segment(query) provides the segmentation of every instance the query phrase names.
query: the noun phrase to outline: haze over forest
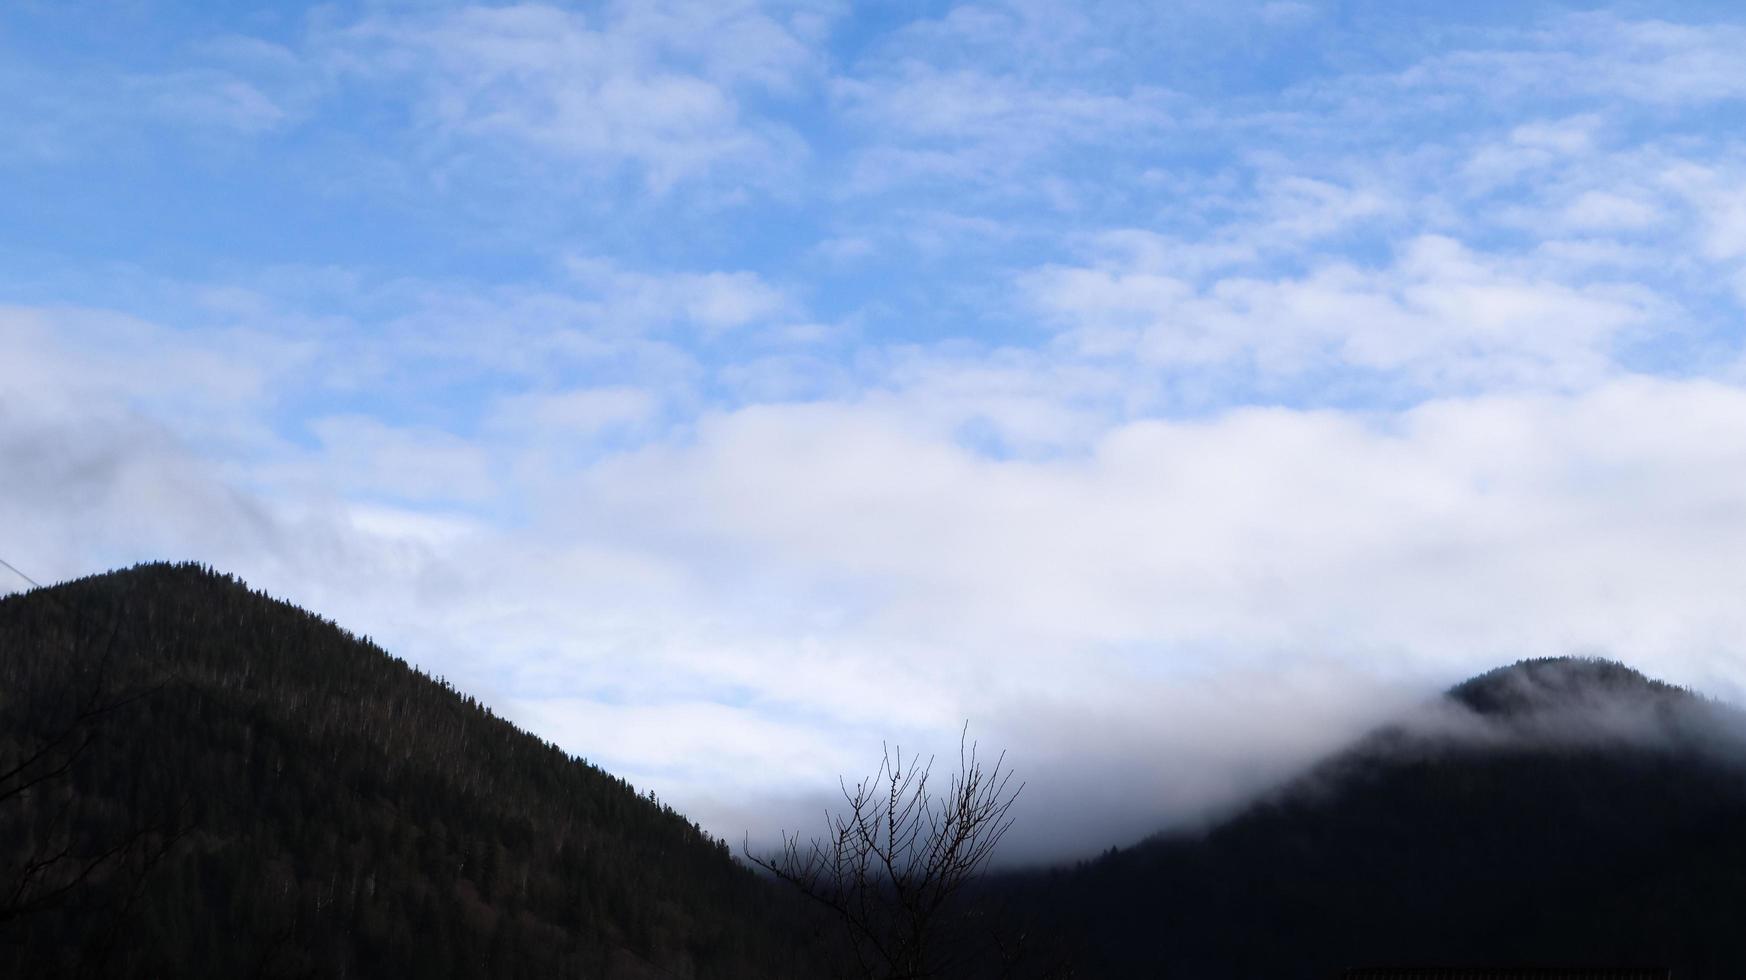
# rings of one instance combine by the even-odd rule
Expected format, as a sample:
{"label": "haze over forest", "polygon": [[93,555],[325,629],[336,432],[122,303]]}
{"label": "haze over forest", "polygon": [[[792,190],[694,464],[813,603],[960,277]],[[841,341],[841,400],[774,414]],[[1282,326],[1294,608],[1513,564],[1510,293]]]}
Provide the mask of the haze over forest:
{"label": "haze over forest", "polygon": [[1746,703],[1746,309],[1746,16],[1724,3],[896,2],[635,0],[594,4],[72,2],[7,4],[0,27],[0,557],[44,584],[154,560],[197,560],[342,624],[731,840],[814,826],[840,775],[867,772],[885,742],[949,755],[965,723],[1026,779],[1006,863],[1078,857],[1223,814],[1462,678],[1523,659],[1597,654],[1734,704]]}

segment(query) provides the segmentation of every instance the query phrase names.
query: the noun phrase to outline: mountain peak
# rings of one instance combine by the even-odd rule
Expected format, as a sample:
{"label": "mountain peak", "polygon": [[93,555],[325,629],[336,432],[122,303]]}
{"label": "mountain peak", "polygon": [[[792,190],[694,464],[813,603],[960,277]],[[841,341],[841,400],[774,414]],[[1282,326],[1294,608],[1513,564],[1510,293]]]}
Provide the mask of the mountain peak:
{"label": "mountain peak", "polygon": [[166,585],[175,584],[184,587],[207,587],[249,589],[245,582],[236,576],[195,561],[150,561],[123,568],[104,571],[49,586],[52,589],[68,589],[92,586],[138,584]]}
{"label": "mountain peak", "polygon": [[1616,661],[1586,657],[1556,657],[1523,660],[1471,678],[1448,691],[1449,698],[1482,716],[1499,717],[1520,716],[1587,706],[1602,700],[1674,701],[1694,697],[1689,691],[1648,677],[1634,669]]}

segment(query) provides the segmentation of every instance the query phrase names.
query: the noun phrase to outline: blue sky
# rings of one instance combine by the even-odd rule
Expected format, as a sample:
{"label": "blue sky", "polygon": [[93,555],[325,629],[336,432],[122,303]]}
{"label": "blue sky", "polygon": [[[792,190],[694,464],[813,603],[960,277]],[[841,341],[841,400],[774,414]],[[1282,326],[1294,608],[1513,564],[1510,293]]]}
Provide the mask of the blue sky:
{"label": "blue sky", "polygon": [[1001,3],[177,4],[9,4],[0,36],[0,549],[41,580],[152,558],[200,558],[337,618],[737,837],[794,821],[884,739],[944,748],[966,719],[1030,776],[1027,850],[1093,850],[1225,804],[1436,684],[1522,656],[1601,652],[1730,697],[1746,692],[1746,504],[1746,145],[1746,21],[1728,4]]}

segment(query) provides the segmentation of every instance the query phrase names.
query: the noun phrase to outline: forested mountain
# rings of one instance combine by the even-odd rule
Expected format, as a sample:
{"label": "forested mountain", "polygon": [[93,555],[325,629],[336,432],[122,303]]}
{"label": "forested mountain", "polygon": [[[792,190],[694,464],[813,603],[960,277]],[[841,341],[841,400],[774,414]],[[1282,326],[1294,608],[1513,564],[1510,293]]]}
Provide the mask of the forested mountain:
{"label": "forested mountain", "polygon": [[0,919],[0,975],[472,977],[708,978],[817,976],[773,887],[732,860],[726,845],[622,781],[519,730],[461,693],[322,619],[193,565],[150,565],[0,600]]}
{"label": "forested mountain", "polygon": [[[197,566],[149,565],[0,600],[0,975],[706,978],[829,977],[815,920],[788,894],[734,862],[725,846],[652,797],[518,729],[470,698],[328,622]],[[1529,661],[1472,679],[1404,722],[1378,731],[1230,819],[1196,834],[1159,837],[1069,869],[999,876],[979,890],[971,918],[1003,910],[987,927],[1047,951],[1040,965],[1076,977],[1333,978],[1348,968],[1408,963],[1663,965],[1685,980],[1746,975],[1746,716],[1612,663],[1583,660]]]}
{"label": "forested mountain", "polygon": [[1740,714],[1615,664],[1588,660],[1543,660],[1494,671],[1461,685],[1410,721],[1378,732],[1230,820],[1198,834],[1157,838],[1066,871],[1011,876],[997,884],[1018,904],[1070,937],[1082,975],[1095,977],[1328,978],[1354,967],[1408,964],[1661,965],[1683,980],[1746,977],[1746,727]]}

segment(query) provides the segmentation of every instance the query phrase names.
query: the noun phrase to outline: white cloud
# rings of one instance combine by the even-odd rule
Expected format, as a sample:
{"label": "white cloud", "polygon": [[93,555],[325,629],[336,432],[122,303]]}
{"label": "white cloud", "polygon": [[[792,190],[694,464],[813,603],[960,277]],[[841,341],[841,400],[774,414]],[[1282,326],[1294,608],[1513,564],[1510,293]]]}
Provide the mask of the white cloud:
{"label": "white cloud", "polygon": [[1463,176],[1485,188],[1506,184],[1573,160],[1584,161],[1595,153],[1597,137],[1603,125],[1599,116],[1585,113],[1573,117],[1524,123],[1513,127],[1505,138],[1481,145],[1463,167]]}
{"label": "white cloud", "polygon": [[1647,228],[1662,220],[1663,215],[1657,207],[1638,198],[1601,191],[1588,191],[1578,196],[1566,205],[1563,216],[1567,224],[1579,230],[1600,231],[1629,231]]}
{"label": "white cloud", "polygon": [[1144,248],[1148,238],[1131,233],[1107,241],[1118,254],[1094,265],[1045,267],[1022,280],[1041,311],[1083,341],[1087,351],[1129,353],[1162,368],[1239,363],[1267,377],[1336,369],[1397,373],[1430,390],[1479,384],[1587,384],[1612,370],[1611,346],[1623,332],[1648,324],[1658,308],[1654,294],[1628,283],[1571,284],[1545,277],[1525,263],[1477,253],[1446,237],[1422,236],[1402,245],[1390,265],[1374,269],[1328,260],[1301,277],[1277,279],[1228,275],[1200,285],[1150,260],[1165,250]]}
{"label": "white cloud", "polygon": [[1573,18],[1574,33],[1595,46],[1610,63],[1598,78],[1577,76],[1568,81],[1577,84],[1592,84],[1612,92],[1654,103],[1671,104],[1746,99],[1746,79],[1739,70],[1737,54],[1742,43],[1746,43],[1746,29],[1726,24],[1677,24],[1660,20],[1624,21],[1602,14]]}
{"label": "white cloud", "polygon": [[[849,118],[873,136],[855,167],[852,186],[862,194],[911,181],[969,181],[1004,196],[1047,195],[1058,181],[1035,175],[1040,164],[1070,152],[1098,146],[1148,144],[1170,130],[1177,101],[1169,92],[1148,85],[1107,92],[1061,83],[967,69],[948,69],[908,60],[888,72],[837,81],[834,94]],[[1070,207],[1071,192],[1056,192],[1056,201]]]}
{"label": "white cloud", "polygon": [[1431,57],[1399,75],[1396,82],[1411,87],[1511,99],[1598,96],[1621,98],[1664,109],[1746,98],[1746,79],[1739,73],[1734,54],[1746,36],[1746,30],[1731,24],[1677,24],[1655,20],[1630,20],[1606,11],[1554,17],[1535,29],[1496,32],[1493,45],[1473,47]]}
{"label": "white cloud", "polygon": [[1050,145],[1065,140],[1105,138],[1121,130],[1167,123],[1168,92],[1142,89],[1117,95],[1028,84],[1018,78],[966,70],[946,70],[910,61],[890,77],[872,81],[842,81],[839,95],[861,119],[903,134],[948,141],[994,141],[1006,144]]}
{"label": "white cloud", "polygon": [[638,325],[666,326],[676,322],[691,325],[709,334],[796,317],[799,305],[778,288],[751,272],[668,273],[659,275],[632,271],[601,259],[573,257],[566,262],[566,269],[576,281],[599,298],[595,318],[615,328]]}
{"label": "white cloud", "polygon": [[1663,174],[1663,182],[1688,202],[1697,218],[1697,240],[1702,255],[1710,260],[1733,261],[1746,255],[1746,190],[1742,190],[1738,170],[1724,170],[1699,164],[1685,163],[1671,167]]}
{"label": "white cloud", "polygon": [[611,4],[594,16],[551,5],[473,6],[432,14],[375,16],[323,39],[329,58],[363,78],[402,78],[414,88],[420,124],[443,136],[487,143],[504,139],[557,157],[611,168],[634,164],[652,190],[664,191],[681,182],[723,175],[732,180],[764,185],[790,169],[790,162],[805,151],[796,133],[747,109],[748,93],[790,91],[801,77],[816,70],[810,45],[818,26],[808,17],[779,18],[749,3]]}
{"label": "white cloud", "polygon": [[1377,188],[1344,186],[1324,180],[1290,175],[1266,178],[1258,205],[1261,215],[1259,227],[1246,233],[1276,249],[1348,231],[1355,226],[1387,214],[1396,207],[1389,194]]}
{"label": "white cloud", "polygon": [[389,425],[367,416],[347,415],[313,419],[309,427],[320,442],[317,484],[366,500],[382,497],[415,502],[445,501],[478,502],[491,498],[499,486],[490,454],[477,446],[443,431]]}
{"label": "white cloud", "polygon": [[542,437],[587,438],[614,427],[638,426],[649,422],[659,409],[659,396],[645,389],[620,385],[542,393],[528,393],[509,396],[499,401],[492,414],[492,424],[499,429]]}
{"label": "white cloud", "polygon": [[611,769],[632,767],[645,778],[653,777],[662,790],[683,792],[686,785],[721,784],[730,773],[733,785],[752,793],[792,793],[796,785],[832,785],[845,763],[857,761],[817,751],[821,734],[815,725],[776,722],[756,709],[738,708],[707,701],[665,701],[627,705],[580,698],[516,698],[505,706],[512,719],[565,746],[588,747],[592,760]]}
{"label": "white cloud", "polygon": [[[1461,596],[1422,595],[1409,614],[1314,628],[1294,616],[1339,621],[1356,581],[1329,579],[1333,568],[1375,577],[1384,592],[1426,578],[1454,585],[1474,573],[1459,556],[1510,555],[1521,548],[1560,563],[1549,537],[1562,547],[1648,532],[1683,538],[1682,521],[1699,520],[1742,479],[1742,458],[1721,437],[1746,416],[1739,392],[1713,384],[1624,381],[1580,397],[1529,396],[1436,402],[1375,423],[1337,413],[1245,409],[1205,423],[1137,422],[1108,431],[1089,457],[1040,462],[988,460],[886,407],[823,406],[750,409],[708,422],[694,447],[648,451],[600,466],[584,484],[604,526],[663,528],[663,539],[699,537],[703,553],[754,555],[777,570],[794,561],[814,568],[808,580],[858,582],[885,598],[884,620],[963,640],[1051,642],[1075,649],[1138,644],[1256,650],[1399,629],[1404,644],[1428,601],[1447,603],[1444,619],[1465,603]],[[1476,603],[1516,606],[1517,627],[1531,621],[1543,589],[1516,590],[1504,582],[1512,568],[1533,576],[1532,564],[1500,558],[1498,573],[1472,577]],[[1477,615],[1437,647],[1451,654],[1507,647]],[[1569,579],[1571,589],[1635,570],[1606,564]],[[1678,439],[1663,430],[1669,418],[1680,418]],[[1717,598],[1716,582],[1691,594]],[[743,587],[745,569],[723,569]],[[1274,610],[1268,620],[1247,619],[1257,609]],[[1592,640],[1620,633],[1596,626]],[[1676,616],[1662,626],[1681,633]]]}
{"label": "white cloud", "polygon": [[256,413],[273,402],[282,386],[297,384],[317,356],[311,346],[254,329],[179,331],[115,312],[72,307],[58,308],[0,306],[0,394],[11,402],[47,413],[138,410],[172,427],[179,437],[238,446],[270,438]]}
{"label": "white cloud", "polygon": [[248,135],[257,135],[283,128],[292,119],[292,113],[272,96],[251,82],[226,72],[211,70],[188,70],[135,79],[133,84],[145,93],[145,100],[163,114],[184,122],[233,130]]}

